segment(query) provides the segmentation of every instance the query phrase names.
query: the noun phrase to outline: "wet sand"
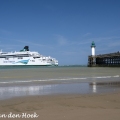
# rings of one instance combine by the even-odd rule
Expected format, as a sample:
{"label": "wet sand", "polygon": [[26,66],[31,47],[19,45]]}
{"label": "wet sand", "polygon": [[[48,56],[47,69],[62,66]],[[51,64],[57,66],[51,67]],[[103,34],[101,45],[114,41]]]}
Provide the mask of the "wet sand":
{"label": "wet sand", "polygon": [[[21,113],[33,114],[35,111],[37,115],[40,115],[36,118],[30,118],[28,119],[45,120],[119,120],[120,118],[120,92],[116,92],[116,93],[95,94],[82,95],[76,94],[68,95],[52,95],[34,96],[22,97],[6,100],[3,101],[2,99],[0,102],[0,114],[6,114],[6,115],[10,114],[11,111],[12,113],[13,114],[23,114]],[[25,120],[27,119],[25,118],[15,118],[13,119]],[[5,120],[11,118],[1,118],[1,119]]]}

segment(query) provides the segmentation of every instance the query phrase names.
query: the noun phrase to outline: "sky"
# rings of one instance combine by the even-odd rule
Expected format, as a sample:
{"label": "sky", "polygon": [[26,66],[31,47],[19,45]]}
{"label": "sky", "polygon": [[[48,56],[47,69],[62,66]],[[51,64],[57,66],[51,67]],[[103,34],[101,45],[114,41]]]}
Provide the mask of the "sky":
{"label": "sky", "polygon": [[120,51],[120,0],[0,0],[0,49],[5,52],[16,51],[22,50],[24,46],[28,45],[31,52],[32,51],[36,51],[43,55],[48,56],[54,57],[59,61],[59,65],[87,65],[88,61],[88,55],[91,55],[91,44],[93,40],[96,45],[95,50],[96,54],[102,54],[115,52]]}

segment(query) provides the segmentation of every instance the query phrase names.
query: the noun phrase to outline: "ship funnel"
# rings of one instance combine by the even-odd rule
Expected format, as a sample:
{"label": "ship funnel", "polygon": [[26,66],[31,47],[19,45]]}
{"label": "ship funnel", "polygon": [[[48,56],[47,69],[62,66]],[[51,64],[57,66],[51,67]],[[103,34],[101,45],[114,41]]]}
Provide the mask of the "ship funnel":
{"label": "ship funnel", "polygon": [[29,46],[25,46],[24,49],[25,51],[29,51]]}

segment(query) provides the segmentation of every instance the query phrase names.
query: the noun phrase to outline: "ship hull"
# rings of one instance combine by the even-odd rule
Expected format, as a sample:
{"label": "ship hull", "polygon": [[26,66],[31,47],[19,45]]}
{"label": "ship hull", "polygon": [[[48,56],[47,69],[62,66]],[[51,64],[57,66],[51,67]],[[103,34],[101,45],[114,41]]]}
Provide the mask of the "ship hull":
{"label": "ship hull", "polygon": [[26,58],[20,60],[19,58],[19,60],[16,58],[9,58],[9,60],[5,60],[1,58],[0,61],[0,66],[48,66],[59,65],[57,64],[56,64],[53,62],[45,60],[45,61],[38,59],[33,59],[32,57],[30,58],[26,57]]}

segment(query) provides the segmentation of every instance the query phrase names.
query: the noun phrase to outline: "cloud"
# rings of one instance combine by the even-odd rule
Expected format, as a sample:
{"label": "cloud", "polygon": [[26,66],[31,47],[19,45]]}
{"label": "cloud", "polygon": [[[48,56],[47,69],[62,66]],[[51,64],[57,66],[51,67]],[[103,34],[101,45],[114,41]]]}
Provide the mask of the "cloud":
{"label": "cloud", "polygon": [[39,42],[36,43],[28,41],[24,40],[26,41],[20,40],[16,40],[16,41],[27,44],[33,46],[33,45],[36,46],[43,47],[54,48],[49,45],[43,44],[45,45],[41,44],[37,43]]}
{"label": "cloud", "polygon": [[[12,44],[10,42],[6,44],[4,41],[7,41],[7,39],[4,40],[2,41],[1,39],[0,43],[2,43],[2,44],[0,44],[0,48],[4,48],[5,50],[10,50],[10,49],[12,50],[18,48],[19,47],[21,48],[21,44],[23,46],[23,43],[24,45],[28,45],[28,46],[38,46],[38,48],[45,48],[46,47],[50,49],[53,49],[53,46],[50,46],[50,45],[43,45],[43,44],[40,44],[38,42],[36,43],[36,42],[26,41],[26,40],[14,40],[12,39],[12,41],[14,41],[14,44]],[[11,41],[11,40],[10,41]],[[13,42],[12,43],[13,43]]]}
{"label": "cloud", "polygon": [[68,55],[73,55],[77,54],[77,52],[71,51],[67,51],[63,52],[63,54]]}
{"label": "cloud", "polygon": [[58,44],[62,46],[67,44],[68,42],[68,40],[64,37],[60,35],[55,35],[56,39],[58,43]]}
{"label": "cloud", "polygon": [[6,30],[0,29],[0,32],[1,34],[10,35],[13,33],[11,32]]}
{"label": "cloud", "polygon": [[105,37],[93,38],[94,40],[99,41],[104,41],[107,40],[105,41],[109,40],[111,41],[112,40],[113,41],[119,39],[120,39],[120,37],[112,36],[110,37]]}
{"label": "cloud", "polygon": [[3,51],[7,51],[10,50],[8,51],[12,50],[12,51],[19,47],[20,47],[20,45],[12,44],[0,44],[0,49],[2,49]]}
{"label": "cloud", "polygon": [[46,46],[41,44],[40,44],[28,41],[24,40],[26,41],[20,40],[16,40],[16,41],[27,44],[32,45],[38,46],[42,47],[40,46]]}
{"label": "cloud", "polygon": [[[74,42],[74,43],[79,45],[84,44],[91,44],[93,40],[97,45],[101,46],[99,45],[106,45],[110,47],[111,46],[118,46],[120,44],[119,40],[120,42],[119,38],[120,40],[120,37],[110,36],[112,37],[101,37],[95,38],[83,39],[79,42]],[[116,41],[116,42],[115,43],[115,41]]]}
{"label": "cloud", "polygon": [[89,33],[84,34],[83,37],[86,37],[92,34],[88,32]]}
{"label": "cloud", "polygon": [[74,40],[71,41],[66,39],[64,36],[60,35],[55,35],[57,41],[60,46],[67,46],[65,45],[69,46],[67,45],[74,47],[82,46],[81,47],[81,48],[90,46],[93,40],[98,48],[99,45],[99,47],[104,46],[104,47],[107,46],[105,47],[119,46],[120,44],[120,42],[114,42],[115,40],[118,41],[120,41],[119,38],[120,40],[120,37],[113,36],[109,37],[98,37],[94,38],[96,37],[90,38],[86,39],[88,38],[81,38],[78,40],[76,40],[72,41]]}
{"label": "cloud", "polygon": [[[108,43],[110,43],[114,41],[114,40],[119,41],[120,37],[113,36],[109,37],[98,37],[94,38],[96,37],[90,38],[86,39],[88,38],[80,38],[79,40],[69,41],[68,39],[61,35],[54,35],[56,40],[57,40],[58,44],[62,46],[67,45],[86,45],[89,44],[90,46],[93,40],[96,44],[101,45],[103,45],[104,44],[108,46]],[[86,35],[92,34],[90,33],[86,33]],[[114,47],[116,45],[117,47],[117,43],[115,44],[114,42]]]}
{"label": "cloud", "polygon": [[114,41],[108,44],[109,47],[118,47],[119,46],[120,48],[120,40],[118,41]]}

